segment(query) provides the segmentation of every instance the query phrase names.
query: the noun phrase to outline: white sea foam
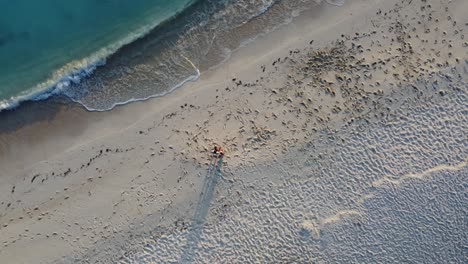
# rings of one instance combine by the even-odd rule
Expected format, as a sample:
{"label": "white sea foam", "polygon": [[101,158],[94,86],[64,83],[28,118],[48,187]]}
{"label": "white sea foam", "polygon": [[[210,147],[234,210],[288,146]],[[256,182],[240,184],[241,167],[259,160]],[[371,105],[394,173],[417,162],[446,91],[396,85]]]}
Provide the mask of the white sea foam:
{"label": "white sea foam", "polygon": [[196,67],[197,74],[195,75],[190,76],[181,82],[170,89],[162,93],[152,95],[147,97],[141,98],[132,98],[122,102],[117,102],[113,104],[108,108],[100,109],[92,108],[87,106],[80,101],[79,100],[75,100],[71,98],[72,101],[79,103],[89,111],[94,112],[102,112],[111,110],[117,106],[125,105],[134,102],[145,101],[152,98],[161,97],[171,93],[178,88],[179,88],[189,81],[196,81],[200,76],[200,72]]}

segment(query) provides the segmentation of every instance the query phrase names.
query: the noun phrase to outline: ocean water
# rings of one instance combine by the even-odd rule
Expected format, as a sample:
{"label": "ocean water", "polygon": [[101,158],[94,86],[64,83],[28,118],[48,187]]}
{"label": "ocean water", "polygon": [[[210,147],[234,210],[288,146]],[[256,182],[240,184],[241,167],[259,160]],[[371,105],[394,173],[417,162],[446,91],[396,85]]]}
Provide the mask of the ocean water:
{"label": "ocean water", "polygon": [[114,52],[122,45],[132,41],[152,26],[160,23],[170,18],[188,6],[193,1],[189,0],[104,0],[100,1],[94,0],[67,1],[51,0],[32,1],[26,0],[10,1],[0,0],[0,108],[15,102],[15,97],[31,95],[53,86],[62,78],[92,65]]}
{"label": "ocean water", "polygon": [[231,52],[257,36],[289,21],[294,14],[313,5],[318,1],[292,0],[288,1],[274,0],[102,0],[61,1],[57,0],[30,1],[24,0],[12,1],[0,0],[0,110],[16,107],[22,101],[43,99],[56,94],[64,95],[90,110],[102,111],[111,109],[117,105],[163,95],[180,86],[187,81],[196,79],[201,71],[214,66],[229,58]]}

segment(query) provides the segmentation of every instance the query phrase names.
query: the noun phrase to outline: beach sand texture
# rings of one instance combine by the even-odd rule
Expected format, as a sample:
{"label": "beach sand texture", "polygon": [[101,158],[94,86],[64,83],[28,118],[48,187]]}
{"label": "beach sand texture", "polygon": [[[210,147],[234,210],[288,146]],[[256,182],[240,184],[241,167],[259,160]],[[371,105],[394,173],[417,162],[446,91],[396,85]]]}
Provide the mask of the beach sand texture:
{"label": "beach sand texture", "polygon": [[[292,23],[256,40],[233,54],[232,58],[217,68],[203,72],[199,80],[187,84],[167,96],[125,106],[103,113],[89,113],[79,108],[63,106],[51,118],[25,125],[0,135],[0,263],[409,263],[464,263],[468,257],[466,182],[468,178],[467,157],[467,127],[468,41],[464,36],[468,23],[468,1],[355,0],[339,5],[322,4],[316,9],[302,13]],[[210,166],[209,150],[216,142],[226,148],[226,157],[215,166]]]}

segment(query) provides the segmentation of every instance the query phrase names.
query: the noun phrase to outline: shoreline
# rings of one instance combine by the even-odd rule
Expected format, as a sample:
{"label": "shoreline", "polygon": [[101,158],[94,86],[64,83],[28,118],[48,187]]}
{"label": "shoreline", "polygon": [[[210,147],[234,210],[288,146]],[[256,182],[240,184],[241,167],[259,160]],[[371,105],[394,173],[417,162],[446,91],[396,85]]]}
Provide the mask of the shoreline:
{"label": "shoreline", "polygon": [[[102,108],[95,108],[83,100],[88,92],[98,92],[94,86],[107,80],[114,70],[121,71],[120,67],[122,63],[139,63],[144,62],[144,58],[136,59],[131,57],[137,57],[140,49],[146,50],[154,42],[158,42],[161,47],[150,47],[148,52],[158,53],[163,56],[167,45],[163,42],[177,42],[181,39],[189,37],[184,35],[190,30],[185,29],[184,24],[193,30],[195,26],[189,19],[197,8],[206,8],[202,2],[187,4],[184,9],[170,17],[154,25],[142,27],[137,33],[132,33],[120,40],[100,49],[86,57],[72,61],[52,73],[50,78],[30,89],[31,91],[0,102],[0,112],[9,110],[13,111],[24,102],[42,101],[51,97],[60,96],[68,97],[76,103],[80,104],[89,111],[109,111],[116,107],[137,101],[144,101],[151,98],[163,96],[182,86],[187,82],[196,80],[200,74],[200,67],[215,68],[229,58],[229,54],[223,60],[212,65],[206,65],[206,61],[197,66],[184,53],[178,54],[193,68],[194,72],[185,76],[171,85],[162,85],[162,89],[153,93],[142,96],[137,94],[130,98],[126,97],[116,101],[116,97],[112,103]],[[230,54],[253,40],[240,36],[234,42],[239,42],[239,47],[235,47]],[[267,12],[273,6],[269,6],[262,9],[251,18],[248,23]],[[281,23],[264,32],[259,31],[253,38],[266,34],[282,24]],[[196,58],[197,54],[188,54]],[[136,79],[134,85],[139,85]],[[156,86],[161,84],[155,82]],[[224,49],[231,49],[226,46]],[[167,37],[162,43],[164,37]]]}
{"label": "shoreline", "polygon": [[[427,213],[411,200],[400,200],[406,197],[420,197],[419,189],[424,189],[422,201],[429,200],[436,185],[453,207],[462,206],[464,202],[447,189],[454,187],[440,179],[450,178],[457,189],[466,177],[467,150],[460,138],[466,128],[466,105],[460,104],[466,97],[467,78],[459,74],[466,68],[466,51],[459,33],[452,32],[443,7],[449,8],[451,20],[457,20],[460,28],[464,23],[463,12],[468,6],[460,0],[446,3],[410,3],[406,6],[397,1],[376,0],[372,6],[366,1],[355,1],[340,7],[328,5],[302,14],[291,23],[257,39],[235,52],[226,63],[202,73],[199,79],[163,97],[126,105],[107,112],[88,112],[77,106],[57,103],[46,116],[38,116],[33,123],[26,121],[10,132],[0,134],[0,166],[7,175],[0,176],[0,259],[10,262],[74,262],[87,263],[172,261],[189,260],[199,262],[229,260],[247,262],[261,261],[324,262],[328,259],[360,262],[379,261],[388,254],[402,260],[395,242],[415,218],[406,219],[393,212],[408,210],[427,216],[429,222],[438,217],[439,202]],[[393,231],[380,258],[358,251],[382,232],[379,228],[380,221],[387,230]],[[209,148],[215,143],[221,144],[228,152],[214,175],[207,173]],[[442,37],[437,33],[423,33],[436,27],[452,37],[450,45],[427,44]],[[442,22],[436,25],[434,21],[419,25],[410,18],[427,18],[412,10],[424,10]],[[420,249],[409,249],[432,255],[441,244],[437,241],[424,242]],[[447,225],[437,229],[422,225],[433,233],[455,234],[461,226]],[[459,247],[446,252],[438,257],[455,260]],[[416,31],[398,25],[398,18],[412,24]],[[32,104],[25,115],[36,113],[39,107]],[[441,50],[443,55],[436,58],[431,48]],[[362,241],[363,245],[349,245],[346,241]]]}

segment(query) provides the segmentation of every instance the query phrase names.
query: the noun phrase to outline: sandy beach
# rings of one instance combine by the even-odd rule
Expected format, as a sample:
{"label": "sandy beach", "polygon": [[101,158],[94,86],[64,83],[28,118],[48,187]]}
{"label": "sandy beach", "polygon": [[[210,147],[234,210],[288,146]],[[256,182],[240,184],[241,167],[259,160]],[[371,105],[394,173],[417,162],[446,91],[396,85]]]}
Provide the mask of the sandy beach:
{"label": "sandy beach", "polygon": [[[107,112],[89,112],[79,106],[60,101],[51,109],[43,109],[38,102],[1,115],[0,154],[0,263],[462,263],[467,261],[468,234],[467,165],[468,39],[464,36],[468,28],[468,1],[355,0],[351,1],[325,1],[313,9],[302,13],[289,23],[239,49],[223,64],[203,72],[199,78],[164,96],[119,107]],[[223,160],[214,163],[209,152],[215,143],[227,150]],[[29,118],[14,119],[18,113]]]}

